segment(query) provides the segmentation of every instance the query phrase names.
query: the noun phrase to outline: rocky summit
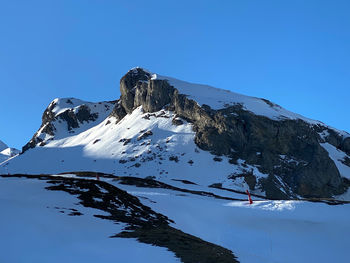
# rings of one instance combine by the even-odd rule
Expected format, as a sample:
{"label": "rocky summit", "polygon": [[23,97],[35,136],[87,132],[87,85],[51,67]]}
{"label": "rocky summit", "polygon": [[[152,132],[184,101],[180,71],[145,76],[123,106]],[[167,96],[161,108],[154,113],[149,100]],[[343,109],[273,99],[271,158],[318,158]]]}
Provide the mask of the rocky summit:
{"label": "rocky summit", "polygon": [[243,192],[248,189],[255,195],[275,199],[331,198],[336,199],[347,191],[350,185],[350,135],[317,121],[311,120],[291,112],[268,100],[246,96],[204,85],[190,83],[159,75],[140,68],[133,68],[120,79],[120,98],[114,101],[94,103],[82,101],[74,98],[56,99],[48,106],[42,117],[42,125],[29,142],[22,148],[22,154],[2,164],[1,168],[12,173],[25,173],[40,174],[79,171],[105,172],[117,176],[132,176],[155,179],[168,183],[175,180],[186,180],[201,186]]}
{"label": "rocky summit", "polygon": [[[153,73],[141,68],[132,68],[120,79],[120,99],[100,102],[88,102],[73,98],[55,98],[42,114],[42,125],[20,152],[0,143],[0,198],[2,234],[1,246],[4,252],[0,256],[0,262],[37,262],[41,260],[60,262],[171,262],[195,263],[282,262],[346,262],[350,211],[350,135],[317,121],[306,118],[265,99],[255,98],[205,85],[191,83]],[[12,253],[14,245],[20,249],[21,253]]]}

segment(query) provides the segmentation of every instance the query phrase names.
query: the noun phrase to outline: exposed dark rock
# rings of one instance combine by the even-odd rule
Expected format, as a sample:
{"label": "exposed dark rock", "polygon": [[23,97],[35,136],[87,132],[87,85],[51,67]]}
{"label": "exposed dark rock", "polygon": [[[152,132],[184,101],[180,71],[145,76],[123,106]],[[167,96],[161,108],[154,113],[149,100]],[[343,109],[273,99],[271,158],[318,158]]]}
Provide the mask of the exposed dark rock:
{"label": "exposed dark rock", "polygon": [[[148,81],[150,78],[150,74],[140,68],[136,68],[134,69],[129,71],[125,76],[121,78],[120,82],[121,100],[121,104],[126,111],[127,113],[131,113],[135,107],[135,98],[136,86],[138,85],[142,85],[143,80],[144,81]],[[140,98],[144,95],[139,92],[138,93],[138,97]],[[145,94],[144,97],[146,97]]]}
{"label": "exposed dark rock", "polygon": [[222,183],[216,183],[209,185],[209,187],[216,188],[222,188]]}
{"label": "exposed dark rock", "polygon": [[72,129],[80,127],[76,116],[73,111],[74,110],[69,109],[65,111],[57,116],[59,118],[63,120],[67,123],[68,129],[68,131],[72,130]]}
{"label": "exposed dark rock", "polygon": [[191,181],[185,180],[175,179],[171,179],[174,181],[178,181],[184,183],[182,184],[193,185],[197,185],[197,184]]}
{"label": "exposed dark rock", "polygon": [[180,161],[179,160],[177,156],[172,155],[172,156],[169,157],[170,162],[171,161],[175,161],[176,163]]}
{"label": "exposed dark rock", "polygon": [[126,144],[130,143],[131,139],[129,138],[130,139],[123,138],[119,140],[119,142],[123,142],[123,145],[128,145]]}
{"label": "exposed dark rock", "polygon": [[22,154],[28,150],[35,147],[38,143],[42,142],[42,140],[40,138],[36,137],[37,132],[30,141],[22,147],[22,152],[21,152]]}
{"label": "exposed dark rock", "polygon": [[131,112],[137,107],[142,105],[145,112],[154,112],[162,109],[166,104],[170,103],[172,98],[172,93],[176,90],[169,85],[167,81],[163,80],[154,80],[150,79],[150,74],[142,69],[138,68],[137,69],[131,70],[121,79],[120,84],[121,100],[121,104],[124,108],[127,113]]}
{"label": "exposed dark rock", "polygon": [[154,134],[153,133],[153,132],[149,130],[149,131],[146,132],[141,135],[137,138],[138,141],[146,138]]}
{"label": "exposed dark rock", "polygon": [[342,141],[339,147],[339,148],[347,154],[350,155],[350,137],[349,137],[347,138],[346,138],[343,140]]}
{"label": "exposed dark rock", "polygon": [[[115,102],[115,106],[111,114],[118,122],[140,105],[146,114],[142,118],[149,119],[153,117],[169,117],[164,110],[156,116],[155,112],[163,109],[174,112],[176,116],[172,121],[174,125],[181,125],[184,120],[193,124],[193,128],[195,132],[195,142],[199,149],[209,151],[214,155],[228,157],[230,163],[244,167],[254,166],[267,177],[255,181],[250,176],[245,178],[250,188],[259,188],[271,198],[320,197],[325,198],[344,193],[348,186],[347,181],[341,177],[336,166],[320,143],[328,143],[350,156],[350,138],[322,124],[313,125],[297,119],[273,120],[263,116],[259,116],[245,110],[241,104],[227,105],[224,109],[214,110],[207,105],[200,105],[186,96],[170,85],[168,80],[152,79],[150,73],[140,68],[135,68],[122,77],[120,84],[121,99]],[[98,116],[91,113],[89,108],[85,105],[81,105],[76,114],[71,108],[56,116],[53,112],[56,103],[51,103],[42,116],[43,122],[41,128],[47,134],[52,135],[56,132],[52,121],[57,120],[67,123],[68,131],[73,132],[82,122],[95,120]],[[36,133],[30,141],[23,147],[22,152],[34,147],[43,141]],[[262,100],[271,107],[280,107],[267,100]],[[124,145],[129,143],[132,139],[124,139]],[[349,165],[349,160],[345,158],[342,163]],[[138,138],[143,139],[150,135],[144,134]],[[245,163],[237,162],[244,159]],[[158,150],[164,150],[159,145]],[[174,162],[176,158],[170,157]],[[252,177],[256,175],[254,170]],[[196,152],[200,151],[195,147]]]}
{"label": "exposed dark rock", "polygon": [[[255,188],[257,184],[257,180],[255,176],[254,175],[253,171],[247,171],[247,172],[237,175],[233,175],[229,178],[234,179],[235,179],[239,177],[243,177],[245,182],[246,182],[249,187],[250,191],[255,190]],[[283,199],[285,199],[284,197]]]}
{"label": "exposed dark rock", "polygon": [[[50,104],[44,112],[42,116],[42,123],[39,129],[28,143],[22,147],[22,153],[26,152],[28,149],[33,148],[40,143],[42,139],[41,140],[38,132],[40,132],[51,136],[55,136],[56,129],[53,123],[54,121],[58,121],[58,123],[67,123],[67,128],[69,133],[75,133],[74,129],[79,128],[81,124],[85,122],[96,121],[98,117],[98,113],[91,113],[90,109],[87,105],[83,104],[78,107],[76,111],[71,108],[57,114],[53,111],[57,105],[55,101]],[[74,105],[71,99],[67,99],[66,103]],[[105,105],[106,111],[111,106]],[[117,103],[117,101],[112,101],[109,103]]]}
{"label": "exposed dark rock", "polygon": [[345,165],[349,166],[350,168],[350,158],[349,157],[345,157],[343,161],[342,159],[342,163]]}
{"label": "exposed dark rock", "polygon": [[126,113],[125,109],[124,108],[121,104],[121,100],[118,100],[114,107],[112,112],[111,115],[112,116],[116,118],[118,122],[125,117]]}
{"label": "exposed dark rock", "polygon": [[147,114],[142,117],[143,118],[147,120],[150,120],[150,114]]}
{"label": "exposed dark rock", "polygon": [[[123,231],[109,236],[112,238],[116,237],[121,238],[135,238],[140,242],[166,248],[173,252],[183,263],[193,263],[191,262],[206,263],[218,262],[227,263],[238,263],[237,259],[230,250],[224,248],[183,232],[170,226],[170,222],[174,223],[172,220],[161,214],[153,211],[150,207],[143,205],[138,198],[114,186],[102,181],[92,180],[82,180],[78,179],[57,177],[53,178],[49,176],[37,176],[38,179],[45,180],[49,185],[46,189],[52,191],[63,191],[74,196],[79,200],[79,204],[85,207],[93,208],[103,213],[94,215],[96,217],[105,220],[110,220],[117,224],[124,223],[126,226]],[[72,216],[78,216],[83,214],[74,209],[67,215]],[[59,211],[65,213],[64,209]]]}
{"label": "exposed dark rock", "polygon": [[172,121],[173,124],[177,126],[184,124],[183,123],[183,121],[182,120],[177,118],[173,118]]}
{"label": "exposed dark rock", "polygon": [[[259,116],[245,110],[240,104],[232,105],[220,110],[213,110],[207,105],[200,106],[194,101],[181,94],[165,80],[152,80],[149,74],[141,69],[137,69],[128,72],[121,80],[121,104],[127,112],[132,112],[137,106],[142,106],[144,111],[150,113],[164,109],[175,112],[177,117],[192,123],[196,133],[195,142],[201,149],[209,151],[216,155],[229,157],[231,163],[236,163],[237,159],[245,160],[247,164],[257,166],[260,172],[269,176],[259,183],[269,198],[279,197],[288,198],[298,195],[306,197],[329,197],[343,193],[346,189],[345,183],[333,161],[329,157],[327,152],[320,146],[321,138],[319,133],[325,130],[330,134],[322,139],[349,154],[350,152],[350,138],[344,138],[333,130],[320,125],[311,125],[301,120],[291,120],[287,119],[276,121],[263,116]],[[285,184],[283,191],[275,176],[281,178]],[[247,179],[251,187],[256,186],[250,175]],[[270,107],[280,107],[267,100],[264,100]],[[281,159],[281,156],[286,156],[286,159]],[[285,193],[287,188],[291,191]],[[172,121],[177,123],[176,118]]]}
{"label": "exposed dark rock", "polygon": [[98,114],[96,113],[91,114],[91,111],[89,107],[85,105],[81,105],[78,109],[78,112],[76,113],[76,117],[79,122],[82,123],[85,121],[87,122],[91,121],[95,121],[98,117]]}
{"label": "exposed dark rock", "polygon": [[55,133],[56,129],[52,124],[52,123],[49,122],[47,123],[43,126],[42,132],[46,133],[52,136],[54,136],[54,131]]}
{"label": "exposed dark rock", "polygon": [[238,262],[235,256],[233,256],[232,252],[227,249],[223,248],[190,235],[185,234],[181,231],[174,228],[170,228],[168,227],[146,228],[139,228],[132,232],[123,232],[115,236],[120,237],[136,238],[141,242],[162,247],[167,247],[170,251],[174,251],[176,256],[181,259],[181,262],[188,263],[214,263],[218,262],[223,263],[233,263]]}
{"label": "exposed dark rock", "polygon": [[80,212],[76,212],[75,211],[71,212],[67,215],[72,216],[79,216],[84,215]]}
{"label": "exposed dark rock", "polygon": [[100,141],[100,139],[96,139],[93,143],[94,144]]}
{"label": "exposed dark rock", "polygon": [[76,114],[72,109],[69,109],[57,115],[56,118],[64,120],[67,124],[68,128],[69,131],[76,128],[80,128],[79,123],[94,121],[98,118],[98,114],[97,113],[91,114],[91,112],[90,108],[85,105],[80,105]]}

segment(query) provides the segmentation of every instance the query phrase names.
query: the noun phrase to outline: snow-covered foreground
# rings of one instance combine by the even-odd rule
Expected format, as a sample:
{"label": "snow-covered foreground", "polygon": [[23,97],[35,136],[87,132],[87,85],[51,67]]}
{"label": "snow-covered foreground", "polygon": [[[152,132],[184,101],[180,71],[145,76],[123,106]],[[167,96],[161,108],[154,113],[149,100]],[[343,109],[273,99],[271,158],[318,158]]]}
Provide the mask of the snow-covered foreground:
{"label": "snow-covered foreground", "polygon": [[[65,192],[49,191],[44,189],[48,184],[43,181],[27,179],[11,178],[0,178],[0,208],[1,212],[0,223],[0,262],[8,263],[49,262],[67,262],[101,262],[105,263],[110,262],[136,263],[153,262],[180,262],[173,254],[165,249],[137,242],[135,239],[110,238],[108,237],[118,232],[123,228],[122,224],[117,225],[110,221],[94,218],[93,214],[101,214],[101,211],[77,205],[77,199]],[[76,209],[84,215],[78,216],[68,216],[73,210],[69,209]]]}
{"label": "snow-covered foreground", "polygon": [[312,262],[324,263],[334,262],[341,263],[349,262],[348,246],[350,242],[350,205],[341,205],[333,206],[321,203],[316,203],[296,201],[257,201],[251,206],[248,202],[219,200],[213,198],[181,193],[169,190],[140,188],[132,186],[117,185],[121,188],[138,197],[144,204],[149,206],[155,211],[166,215],[175,221],[174,227],[208,241],[232,250],[240,262],[247,263],[255,263],[268,262],[279,263]]}
{"label": "snow-covered foreground", "polygon": [[[350,215],[350,205],[331,205],[301,201],[254,201],[253,205],[249,205],[247,201],[232,201],[197,195],[192,193],[159,188],[148,188],[122,184],[110,178],[100,178],[137,197],[145,205],[173,220],[172,226],[184,232],[229,249],[237,256],[239,261],[244,263],[271,262],[332,262],[343,263],[348,262],[347,247],[350,241],[350,226],[348,222]],[[132,263],[143,262],[181,262],[173,254],[165,249],[140,243],[134,239],[108,238],[124,229],[125,225],[93,217],[105,212],[95,209],[83,207],[77,198],[67,193],[59,191],[49,191],[44,188],[50,185],[43,180],[20,178],[0,178],[0,206],[1,210],[0,225],[0,246],[3,251],[0,255],[0,262],[128,262]],[[197,187],[176,182],[177,187],[182,185],[183,189]],[[231,198],[244,198],[246,196],[233,192]],[[222,196],[223,191],[212,188],[212,192]],[[84,214],[79,216],[68,216],[74,211]]]}

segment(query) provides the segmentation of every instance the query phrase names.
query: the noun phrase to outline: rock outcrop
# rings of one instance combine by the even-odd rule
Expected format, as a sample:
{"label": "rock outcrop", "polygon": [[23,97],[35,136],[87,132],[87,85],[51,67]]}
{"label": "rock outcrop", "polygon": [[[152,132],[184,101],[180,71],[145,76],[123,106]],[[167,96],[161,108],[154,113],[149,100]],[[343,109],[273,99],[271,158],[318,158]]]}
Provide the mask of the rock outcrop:
{"label": "rock outcrop", "polygon": [[56,99],[47,107],[42,116],[42,123],[39,129],[28,143],[21,148],[23,153],[32,148],[45,145],[47,140],[52,140],[55,136],[56,130],[60,127],[64,126],[64,129],[69,133],[75,133],[75,130],[87,124],[96,122],[100,116],[102,121],[111,112],[115,102],[104,102],[94,103],[86,102],[71,98],[67,99]]}
{"label": "rock outcrop", "polygon": [[[260,172],[268,175],[267,179],[262,177],[259,182],[268,197],[274,199],[304,197],[330,197],[344,193],[350,183],[341,176],[335,164],[327,152],[320,144],[326,142],[336,147],[346,153],[350,155],[350,137],[346,138],[329,127],[318,124],[312,124],[300,119],[273,120],[263,116],[256,115],[246,110],[239,104],[232,105],[218,110],[211,109],[208,105],[200,105],[195,101],[182,94],[165,79],[153,79],[150,73],[140,68],[135,68],[127,73],[120,81],[121,97],[111,114],[119,120],[139,106],[146,112],[154,112],[163,108],[175,112],[179,117],[192,123],[196,133],[195,142],[201,149],[209,151],[218,156],[223,155],[229,157],[232,164],[236,164],[240,160],[244,160],[244,164],[256,166]],[[231,176],[243,176],[253,189],[256,184],[252,178],[253,172],[247,168],[244,174]],[[322,132],[326,136],[320,136]]]}
{"label": "rock outcrop", "polygon": [[[178,126],[183,125],[186,121],[192,123],[195,144],[201,149],[213,154],[213,161],[227,165],[227,159],[232,166],[232,173],[223,172],[223,181],[229,178],[230,182],[243,182],[256,194],[263,194],[272,199],[305,198],[330,198],[344,193],[350,186],[350,174],[344,174],[339,167],[350,167],[350,135],[336,130],[316,121],[311,121],[299,115],[278,115],[280,112],[287,113],[284,109],[268,100],[249,97],[233,93],[211,88],[211,95],[222,97],[229,96],[220,107],[205,104],[197,99],[194,93],[205,91],[208,87],[196,86],[195,91],[191,89],[190,83],[173,81],[149,72],[141,68],[134,68],[120,79],[120,100],[110,102],[90,103],[71,98],[54,100],[44,112],[40,129],[23,148],[23,153],[31,148],[44,146],[54,140],[76,135],[96,126],[105,120],[104,127],[114,127],[128,114],[136,113],[135,109],[141,106],[147,120],[157,112],[157,116],[171,118],[170,125]],[[140,127],[142,132],[133,140],[129,137],[118,139],[122,143],[120,147],[130,144],[151,145],[152,128]],[[110,158],[116,158],[115,163],[122,164],[126,162],[124,157],[116,157],[112,150]],[[252,110],[252,105],[257,109],[264,108],[263,112],[273,112],[277,118]],[[103,141],[99,136],[91,141],[91,147],[96,147]],[[180,163],[177,155],[168,158],[171,162]],[[171,111],[170,116],[163,116],[165,111]],[[193,165],[193,160],[187,160],[186,165]],[[203,95],[205,101],[210,97],[207,93]],[[337,157],[331,156],[330,151],[336,152]],[[251,111],[244,104],[250,102]],[[222,182],[215,182],[211,185],[219,186]],[[156,168],[162,173],[166,170]],[[140,162],[134,165],[140,168]],[[165,138],[165,144],[170,140]],[[159,152],[159,158],[164,158]],[[126,127],[125,134],[130,127]],[[161,161],[156,165],[162,165]]]}

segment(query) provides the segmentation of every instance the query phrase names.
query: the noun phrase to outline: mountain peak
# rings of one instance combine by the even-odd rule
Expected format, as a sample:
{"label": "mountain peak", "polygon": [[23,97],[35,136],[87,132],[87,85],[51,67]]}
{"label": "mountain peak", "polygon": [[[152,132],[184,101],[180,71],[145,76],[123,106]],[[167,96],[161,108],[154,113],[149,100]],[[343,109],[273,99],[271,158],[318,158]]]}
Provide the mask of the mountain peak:
{"label": "mountain peak", "polygon": [[12,157],[20,153],[20,151],[14,148],[12,148],[8,147],[5,143],[0,140],[0,163],[2,163]]}
{"label": "mountain peak", "polygon": [[4,142],[0,140],[0,152],[7,148],[9,147],[4,143]]}
{"label": "mountain peak", "polygon": [[[11,173],[34,171],[41,173],[63,171],[91,170],[134,176],[151,176],[156,175],[158,180],[189,179],[199,185],[207,186],[211,185],[238,190],[242,190],[248,187],[252,192],[276,199],[307,197],[331,197],[343,194],[350,184],[350,138],[348,134],[340,132],[321,123],[288,111],[268,100],[252,97],[205,85],[183,81],[153,73],[140,67],[136,67],[128,71],[120,80],[121,99],[111,102],[91,103],[72,98],[55,99],[44,112],[42,125],[32,139],[23,149],[24,153],[10,161],[7,167]],[[43,155],[47,160],[47,166],[33,165],[33,159],[41,160]]]}

